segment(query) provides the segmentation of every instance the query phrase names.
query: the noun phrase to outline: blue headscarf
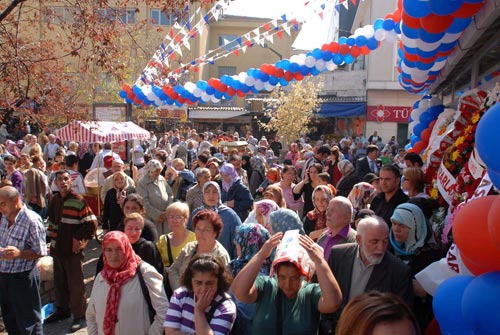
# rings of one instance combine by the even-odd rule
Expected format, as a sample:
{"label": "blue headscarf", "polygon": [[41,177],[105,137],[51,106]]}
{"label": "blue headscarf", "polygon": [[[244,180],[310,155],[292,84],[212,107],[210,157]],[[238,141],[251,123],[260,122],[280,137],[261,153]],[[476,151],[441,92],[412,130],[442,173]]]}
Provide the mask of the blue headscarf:
{"label": "blue headscarf", "polygon": [[397,255],[411,255],[416,253],[425,243],[427,235],[427,224],[426,219],[421,209],[417,205],[409,203],[404,203],[397,206],[391,217],[391,222],[396,221],[410,228],[410,230],[407,241],[400,243],[395,240],[392,231],[390,233],[390,242],[394,249]]}
{"label": "blue headscarf", "polygon": [[270,214],[270,227],[272,230],[272,234],[279,232],[285,233],[286,231],[291,230],[298,229],[302,235],[305,235],[305,232],[303,228],[303,224],[299,217],[297,213],[289,209],[285,208],[281,208],[275,211]]}
{"label": "blue headscarf", "polygon": [[[236,276],[239,272],[257,252],[261,249],[264,244],[270,237],[268,230],[258,223],[247,223],[239,226],[236,230],[235,242],[241,247],[241,256],[231,262],[230,265],[234,276]],[[262,274],[269,275],[270,267],[271,264],[270,260],[266,260],[260,271]]]}

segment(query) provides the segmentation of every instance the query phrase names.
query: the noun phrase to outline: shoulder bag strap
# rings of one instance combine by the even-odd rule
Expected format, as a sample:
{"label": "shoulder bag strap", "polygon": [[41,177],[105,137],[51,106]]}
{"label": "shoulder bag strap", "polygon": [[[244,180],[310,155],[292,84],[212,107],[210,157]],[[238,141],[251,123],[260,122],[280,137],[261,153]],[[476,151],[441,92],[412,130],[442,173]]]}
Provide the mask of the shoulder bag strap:
{"label": "shoulder bag strap", "polygon": [[167,250],[169,261],[170,267],[173,263],[174,261],[172,254],[171,246],[169,236],[168,238],[168,234],[165,234],[165,235],[167,242]]}
{"label": "shoulder bag strap", "polygon": [[228,298],[222,297],[221,300],[220,300],[213,305],[212,306],[208,313],[205,313],[207,321],[207,322],[209,325],[211,321],[217,308]]}
{"label": "shoulder bag strap", "polygon": [[142,261],[138,264],[136,272],[140,283],[141,289],[142,292],[145,300],[148,306],[148,310],[149,314],[150,322],[153,323],[156,313],[152,305],[151,299],[149,293],[149,291],[144,280],[141,268],[140,267]]}
{"label": "shoulder bag strap", "polygon": [[283,328],[282,309],[282,292],[280,288],[279,287],[277,288],[278,292],[277,293],[275,303],[276,301],[276,313],[277,317],[276,332],[277,335],[282,335],[283,333]]}

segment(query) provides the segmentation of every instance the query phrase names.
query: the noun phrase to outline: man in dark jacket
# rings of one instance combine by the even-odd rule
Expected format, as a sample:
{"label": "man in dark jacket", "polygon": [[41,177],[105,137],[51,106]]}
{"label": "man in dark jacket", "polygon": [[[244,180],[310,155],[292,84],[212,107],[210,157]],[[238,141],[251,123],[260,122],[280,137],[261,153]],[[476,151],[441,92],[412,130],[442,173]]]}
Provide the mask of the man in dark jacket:
{"label": "man in dark jacket", "polygon": [[409,267],[393,255],[387,251],[389,240],[389,229],[386,223],[379,217],[366,217],[359,222],[356,239],[356,243],[341,244],[333,247],[329,256],[328,263],[342,291],[343,301],[340,308],[334,314],[322,315],[319,334],[333,334],[338,320],[343,309],[351,299],[363,293],[373,290],[392,293],[401,296],[411,307],[413,303],[412,276]]}

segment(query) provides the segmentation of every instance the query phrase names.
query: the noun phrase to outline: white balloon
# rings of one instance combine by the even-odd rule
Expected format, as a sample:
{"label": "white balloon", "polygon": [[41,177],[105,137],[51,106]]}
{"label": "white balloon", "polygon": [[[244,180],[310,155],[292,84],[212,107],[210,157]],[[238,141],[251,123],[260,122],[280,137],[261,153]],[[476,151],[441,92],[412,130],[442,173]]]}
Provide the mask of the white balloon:
{"label": "white balloon", "polygon": [[364,31],[363,35],[368,39],[372,37],[373,37],[375,31],[373,25],[367,25],[363,27],[363,31]]}
{"label": "white balloon", "polygon": [[410,48],[416,48],[417,46],[417,40],[408,37],[402,33],[401,35],[401,39],[402,39],[404,45]]}
{"label": "white balloon", "polygon": [[383,29],[377,29],[379,30],[375,31],[374,36],[377,41],[381,41],[385,39],[386,35],[386,31]]}
{"label": "white balloon", "polygon": [[196,87],[193,91],[193,95],[198,98],[202,96],[202,90],[200,88]]}
{"label": "white balloon", "polygon": [[424,99],[419,102],[419,109],[423,109],[421,110],[425,111],[431,107],[430,100],[426,99]]}
{"label": "white balloon", "polygon": [[361,36],[364,30],[362,27],[358,27],[355,31],[353,36],[356,37]]}
{"label": "white balloon", "polygon": [[416,44],[417,44],[417,47],[423,51],[428,52],[436,50],[440,45],[441,43],[440,41],[432,43],[428,43],[423,41],[419,39]]}
{"label": "white balloon", "polygon": [[248,76],[245,80],[245,84],[248,86],[253,86],[255,83],[255,78],[251,76]]}
{"label": "white balloon", "polygon": [[442,100],[437,97],[432,97],[430,103],[431,101],[431,106],[437,106],[442,105]]}
{"label": "white balloon", "polygon": [[316,59],[312,56],[307,56],[304,63],[306,67],[310,68],[314,67]]}
{"label": "white balloon", "polygon": [[203,92],[201,96],[201,100],[204,102],[206,102],[210,101],[211,97],[211,96],[204,92]]}
{"label": "white balloon", "polygon": [[298,63],[298,55],[292,55],[289,60],[291,64],[292,63]]}
{"label": "white balloon", "polygon": [[328,71],[335,71],[333,70],[337,69],[337,65],[330,60],[326,63],[326,67]]}
{"label": "white balloon", "polygon": [[324,60],[320,59],[318,60],[316,60],[316,62],[315,66],[318,71],[322,71],[324,70],[326,66],[326,62]]}
{"label": "white balloon", "polygon": [[238,80],[242,83],[245,83],[245,81],[248,76],[249,75],[245,72],[240,72],[238,76]]}
{"label": "white balloon", "polygon": [[196,85],[194,83],[190,82],[186,82],[184,85],[184,87],[188,92],[193,93],[196,88]]}
{"label": "white balloon", "polygon": [[268,82],[267,81],[264,85],[264,87],[266,91],[270,91],[274,90],[275,86],[274,86]]}
{"label": "white balloon", "polygon": [[458,33],[454,33],[456,34],[449,33],[445,33],[441,40],[444,43],[449,43],[453,42],[457,40],[461,37],[462,33],[462,32]]}
{"label": "white balloon", "polygon": [[430,70],[431,71],[436,71],[440,70],[445,66],[446,62],[446,60],[443,60],[439,62],[436,62]]}
{"label": "white balloon", "polygon": [[412,119],[415,120],[419,120],[420,115],[423,113],[423,109],[422,111],[419,107],[418,109],[414,109],[411,113],[411,115],[410,113]]}
{"label": "white balloon", "polygon": [[216,98],[215,96],[211,96],[211,102],[216,103],[220,102],[220,99]]}
{"label": "white balloon", "polygon": [[304,65],[305,65],[306,55],[304,54],[301,54],[297,55],[297,63],[299,66]]}
{"label": "white balloon", "polygon": [[260,91],[264,89],[264,82],[263,82],[260,80],[256,80],[254,86],[256,89]]}
{"label": "white balloon", "polygon": [[394,31],[388,31],[387,33],[386,31],[386,36],[385,41],[389,42],[390,43],[395,43],[398,39],[398,34]]}

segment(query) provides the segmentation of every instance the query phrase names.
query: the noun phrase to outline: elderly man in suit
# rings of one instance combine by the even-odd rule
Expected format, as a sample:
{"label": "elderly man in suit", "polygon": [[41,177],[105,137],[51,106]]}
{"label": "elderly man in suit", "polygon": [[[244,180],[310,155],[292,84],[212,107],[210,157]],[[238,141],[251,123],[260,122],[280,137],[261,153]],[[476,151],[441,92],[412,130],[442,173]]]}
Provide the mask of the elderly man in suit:
{"label": "elderly man in suit", "polygon": [[342,292],[343,300],[341,307],[333,314],[323,314],[319,334],[334,334],[336,324],[345,305],[353,298],[365,292],[376,290],[382,292],[389,292],[399,295],[411,306],[413,301],[412,284],[412,277],[409,267],[393,255],[387,251],[389,240],[389,228],[381,217],[371,216],[363,219],[359,222],[356,239],[356,243],[343,244],[332,247],[328,262],[338,282]]}
{"label": "elderly man in suit", "polygon": [[382,163],[378,157],[378,148],[375,144],[370,144],[366,149],[366,156],[357,160],[356,163],[356,173],[361,181],[365,175],[370,172],[374,173],[378,175],[379,170]]}

